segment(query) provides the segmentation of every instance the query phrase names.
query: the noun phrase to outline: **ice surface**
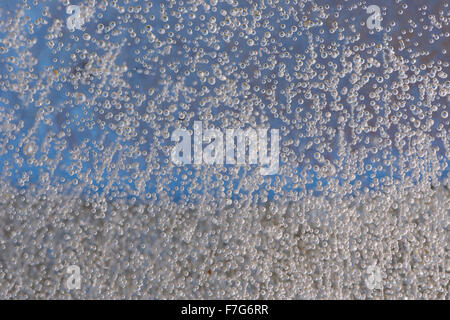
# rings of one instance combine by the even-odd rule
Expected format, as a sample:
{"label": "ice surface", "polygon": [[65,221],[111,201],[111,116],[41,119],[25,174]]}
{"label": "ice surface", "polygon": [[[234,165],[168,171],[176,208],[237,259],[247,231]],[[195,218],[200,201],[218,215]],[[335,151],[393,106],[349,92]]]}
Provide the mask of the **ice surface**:
{"label": "ice surface", "polygon": [[[385,1],[283,0],[246,1],[234,0],[152,1],[130,0],[49,0],[31,1],[1,0],[0,5],[0,298],[143,298],[392,299],[448,299],[449,147],[449,9],[446,1]],[[193,130],[195,121],[224,132],[228,129],[277,129],[280,133],[279,170],[274,175],[261,176],[259,165],[207,164],[178,165],[171,162],[172,134],[176,129]],[[81,288],[68,289],[68,266],[80,266]],[[372,284],[374,267],[381,272],[376,288]],[[379,7],[380,22],[372,15]]]}

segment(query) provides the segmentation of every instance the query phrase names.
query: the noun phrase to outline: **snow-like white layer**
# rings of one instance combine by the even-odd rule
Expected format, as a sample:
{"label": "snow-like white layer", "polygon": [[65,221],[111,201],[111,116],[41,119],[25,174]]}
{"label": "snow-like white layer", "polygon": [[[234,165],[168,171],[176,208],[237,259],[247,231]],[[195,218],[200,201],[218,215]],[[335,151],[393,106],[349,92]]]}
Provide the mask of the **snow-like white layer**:
{"label": "snow-like white layer", "polygon": [[[24,196],[2,195],[0,209],[0,298],[150,298],[167,299],[182,298],[301,299],[403,299],[407,298],[428,299],[448,299],[449,268],[448,263],[448,224],[450,194],[446,188],[424,192],[406,193],[401,196],[394,190],[388,194],[372,198],[346,201],[318,198],[282,205],[269,202],[266,206],[252,207],[241,203],[231,206],[205,207],[201,210],[189,210],[168,202],[163,205],[138,205],[128,206],[123,202],[106,203],[106,209],[74,199],[54,196],[51,201]],[[67,290],[69,276],[66,269],[73,264],[80,267],[81,289]],[[375,280],[374,268],[380,270],[381,280],[373,285]]]}

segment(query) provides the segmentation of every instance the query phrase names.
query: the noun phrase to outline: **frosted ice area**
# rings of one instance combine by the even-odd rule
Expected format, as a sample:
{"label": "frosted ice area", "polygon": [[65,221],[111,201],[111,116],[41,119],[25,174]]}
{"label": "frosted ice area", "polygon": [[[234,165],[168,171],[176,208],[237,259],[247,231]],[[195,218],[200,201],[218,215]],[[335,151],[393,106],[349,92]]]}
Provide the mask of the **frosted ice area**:
{"label": "frosted ice area", "polygon": [[[192,299],[449,299],[450,262],[449,255],[449,129],[449,9],[447,1],[311,0],[34,0],[1,0],[0,5],[0,299]],[[195,121],[201,121],[204,128],[269,128],[280,130],[279,170],[274,175],[261,175],[256,164],[203,164],[178,165],[171,162],[172,133],[179,128],[192,129]],[[80,267],[80,288],[70,287],[69,266]],[[379,6],[379,20],[367,9],[371,5]]]}

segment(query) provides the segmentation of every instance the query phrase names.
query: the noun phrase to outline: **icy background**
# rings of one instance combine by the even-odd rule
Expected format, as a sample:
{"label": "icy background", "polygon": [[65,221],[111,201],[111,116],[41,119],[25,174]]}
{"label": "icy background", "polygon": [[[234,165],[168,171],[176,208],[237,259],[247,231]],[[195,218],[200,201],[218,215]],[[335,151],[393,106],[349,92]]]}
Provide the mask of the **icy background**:
{"label": "icy background", "polygon": [[[1,0],[0,13],[0,298],[145,298],[388,299],[449,299],[449,127],[449,5],[444,1],[315,1],[263,0],[119,1]],[[171,133],[177,128],[193,129],[193,122],[201,120],[204,126],[220,128],[280,128],[280,170],[276,176],[260,176],[256,166],[176,166],[170,161]],[[68,31],[66,6],[79,4],[85,20],[82,30]],[[366,6],[378,4],[382,11],[381,31],[368,29]],[[375,264],[382,270],[382,288],[373,290],[367,288],[367,267]],[[68,290],[66,284],[70,264],[81,267],[81,289]]]}

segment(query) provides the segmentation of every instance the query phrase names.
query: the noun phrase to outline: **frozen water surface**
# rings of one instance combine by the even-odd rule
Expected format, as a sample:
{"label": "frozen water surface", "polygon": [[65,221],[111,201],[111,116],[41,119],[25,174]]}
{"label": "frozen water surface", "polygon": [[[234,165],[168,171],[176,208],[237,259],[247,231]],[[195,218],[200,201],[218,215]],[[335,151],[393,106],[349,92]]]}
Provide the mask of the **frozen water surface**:
{"label": "frozen water surface", "polygon": [[[448,299],[449,285],[449,99],[449,6],[445,1],[383,1],[233,0],[151,1],[129,0],[50,0],[30,1],[2,0],[0,4],[0,298],[143,298],[350,299]],[[175,164],[171,161],[172,133],[177,129],[193,130],[195,121],[201,121],[204,129],[279,129],[279,168],[274,175],[261,175],[257,164]],[[72,275],[66,272],[71,265],[80,267],[80,286],[73,289]],[[378,21],[367,7],[376,5],[382,17]]]}

